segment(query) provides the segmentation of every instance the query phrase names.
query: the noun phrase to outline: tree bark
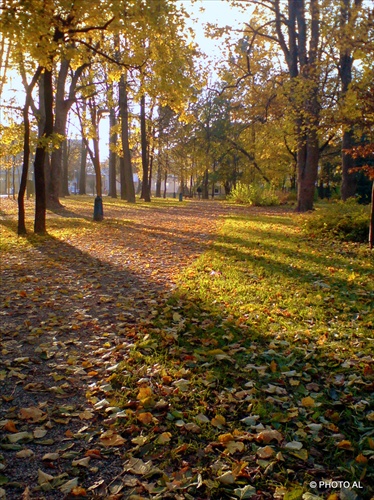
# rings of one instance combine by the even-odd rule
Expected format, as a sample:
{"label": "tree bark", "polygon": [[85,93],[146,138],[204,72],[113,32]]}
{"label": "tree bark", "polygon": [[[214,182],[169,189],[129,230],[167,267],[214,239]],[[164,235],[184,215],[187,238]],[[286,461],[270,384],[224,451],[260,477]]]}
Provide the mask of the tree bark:
{"label": "tree bark", "polygon": [[81,195],[85,195],[86,193],[86,176],[87,156],[88,152],[86,144],[85,145],[85,141],[82,137],[81,146],[81,154],[80,165],[79,186],[79,194]]}
{"label": "tree bark", "polygon": [[128,106],[127,83],[124,75],[121,75],[119,86],[119,105],[121,124],[121,138],[123,154],[120,160],[121,199],[126,200],[131,203],[135,203],[135,188],[134,184],[131,160],[131,154],[129,144],[129,117]]}
{"label": "tree bark", "polygon": [[30,130],[29,111],[33,89],[40,76],[43,68],[39,65],[31,81],[30,85],[27,86],[25,103],[23,109],[24,131],[23,160],[22,172],[18,197],[18,234],[21,235],[27,234],[25,222],[25,215],[24,198],[27,186],[28,173],[29,169],[30,147]]}
{"label": "tree bark", "polygon": [[[65,100],[65,92],[66,82],[70,65],[70,60],[62,59],[57,81],[55,104],[55,114],[54,133],[64,138],[66,135],[66,127],[68,114],[71,107],[75,101],[75,92],[78,81],[83,71],[88,65],[84,64],[77,68],[73,76],[70,84],[68,97]],[[59,148],[53,150],[51,156],[50,173],[48,183],[47,205],[52,208],[61,206],[59,198],[61,191],[61,177],[63,156],[62,143]]]}
{"label": "tree bark", "polygon": [[35,187],[35,209],[34,232],[38,234],[44,234],[46,231],[46,191],[44,169],[44,163],[46,152],[48,146],[47,142],[53,133],[53,96],[52,71],[44,68],[43,81],[44,85],[43,86],[45,113],[45,122],[43,135],[39,142],[36,152],[34,163]]}
{"label": "tree bark", "polygon": [[150,202],[149,183],[148,174],[149,176],[149,169],[147,149],[147,139],[146,120],[145,101],[145,97],[146,96],[142,95],[140,103],[140,118],[141,140],[141,147],[142,169],[142,187],[141,198],[146,202]]}
{"label": "tree bark", "polygon": [[118,135],[114,128],[117,123],[115,111],[114,107],[110,107],[109,118],[110,131],[109,136],[109,196],[117,199],[116,176],[117,155],[114,149],[117,145]]}

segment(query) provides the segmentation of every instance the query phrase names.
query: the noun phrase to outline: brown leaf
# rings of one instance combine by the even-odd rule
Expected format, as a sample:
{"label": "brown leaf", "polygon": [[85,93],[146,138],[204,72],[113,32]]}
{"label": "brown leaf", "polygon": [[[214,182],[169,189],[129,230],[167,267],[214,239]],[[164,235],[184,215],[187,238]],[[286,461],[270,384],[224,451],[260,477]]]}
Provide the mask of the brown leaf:
{"label": "brown leaf", "polygon": [[43,411],[36,407],[31,407],[27,408],[21,408],[20,412],[19,413],[19,418],[23,420],[30,420],[35,423],[35,422],[39,422],[46,419],[47,416]]}
{"label": "brown leaf", "polygon": [[106,431],[100,436],[100,440],[105,447],[120,446],[124,444],[125,443],[125,439],[123,438],[118,434],[114,431],[110,429],[110,430]]}
{"label": "brown leaf", "polygon": [[270,443],[272,440],[276,440],[279,444],[283,439],[282,435],[279,431],[275,430],[265,430],[263,431],[262,431],[258,434],[255,437],[256,440],[262,442],[266,444]]}
{"label": "brown leaf", "polygon": [[3,429],[9,432],[16,433],[19,431],[16,428],[14,421],[10,420],[8,420],[4,426]]}
{"label": "brown leaf", "polygon": [[264,446],[266,447],[260,448],[256,451],[257,455],[260,459],[267,459],[274,455],[275,453],[274,449],[269,446]]}

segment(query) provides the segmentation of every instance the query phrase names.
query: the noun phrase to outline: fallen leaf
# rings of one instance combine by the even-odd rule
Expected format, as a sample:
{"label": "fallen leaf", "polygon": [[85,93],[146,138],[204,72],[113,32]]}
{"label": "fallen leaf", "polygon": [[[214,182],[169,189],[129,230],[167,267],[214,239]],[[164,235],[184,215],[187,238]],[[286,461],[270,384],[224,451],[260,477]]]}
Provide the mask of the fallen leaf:
{"label": "fallen leaf", "polygon": [[5,424],[3,428],[5,430],[9,432],[16,433],[19,431],[16,429],[15,422],[11,420],[8,420]]}
{"label": "fallen leaf", "polygon": [[169,442],[170,442],[172,435],[170,432],[165,432],[163,433],[157,437],[156,442],[158,444],[165,444]]}
{"label": "fallen leaf", "polygon": [[266,447],[259,448],[256,453],[259,458],[263,459],[267,459],[269,458],[275,454],[275,450],[269,446],[264,446]]}
{"label": "fallen leaf", "polygon": [[301,403],[304,407],[310,408],[315,406],[315,400],[309,396],[308,397],[302,398]]}
{"label": "fallen leaf", "polygon": [[34,452],[30,449],[23,449],[25,450],[21,450],[15,454],[19,458],[29,458],[33,456],[34,456]]}
{"label": "fallen leaf", "polygon": [[38,484],[41,485],[48,483],[53,480],[54,480],[54,476],[51,475],[44,472],[40,469],[38,471]]}
{"label": "fallen leaf", "polygon": [[221,428],[225,426],[226,424],[226,420],[224,416],[217,414],[211,421],[211,425],[215,426],[213,427]]}
{"label": "fallen leaf", "polygon": [[59,488],[62,493],[67,494],[77,487],[78,483],[78,478],[73,478],[65,483]]}
{"label": "fallen leaf", "polygon": [[235,478],[232,472],[227,472],[218,477],[219,482],[220,482],[223,484],[227,485],[235,483]]}
{"label": "fallen leaf", "polygon": [[30,420],[35,423],[45,419],[47,416],[43,411],[36,407],[30,407],[28,408],[22,408],[19,413],[19,418],[23,420]]}
{"label": "fallen leaf", "polygon": [[137,415],[137,419],[142,423],[146,425],[150,424],[153,420],[153,415],[149,412],[142,412]]}
{"label": "fallen leaf", "polygon": [[275,430],[264,430],[255,436],[255,439],[266,444],[270,443],[272,440],[276,440],[279,444],[283,439],[282,435],[279,431]]}
{"label": "fallen leaf", "polygon": [[125,439],[123,438],[113,430],[107,430],[109,431],[105,431],[100,437],[100,440],[105,447],[120,446],[124,444],[125,443]]}

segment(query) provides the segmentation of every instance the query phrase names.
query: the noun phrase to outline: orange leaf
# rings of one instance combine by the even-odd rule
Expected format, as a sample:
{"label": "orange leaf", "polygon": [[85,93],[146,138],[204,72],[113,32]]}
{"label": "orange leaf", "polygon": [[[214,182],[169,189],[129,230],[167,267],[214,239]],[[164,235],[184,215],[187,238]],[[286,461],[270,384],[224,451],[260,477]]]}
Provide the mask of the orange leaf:
{"label": "orange leaf", "polygon": [[70,491],[70,495],[77,496],[87,496],[87,493],[85,489],[81,487],[75,487]]}
{"label": "orange leaf", "polygon": [[147,400],[152,397],[153,393],[151,388],[149,387],[141,387],[137,396],[137,399],[143,402]]}
{"label": "orange leaf", "polygon": [[366,458],[363,454],[359,454],[355,459],[355,460],[357,463],[366,464],[368,461],[367,456]]}
{"label": "orange leaf", "polygon": [[346,440],[341,440],[337,445],[338,448],[345,449],[352,449],[352,445],[350,441]]}
{"label": "orange leaf", "polygon": [[144,424],[150,424],[153,420],[153,415],[149,412],[142,412],[144,413],[140,413],[137,417],[140,422]]}
{"label": "orange leaf", "polygon": [[10,420],[8,421],[7,421],[3,428],[7,431],[9,432],[16,433],[18,432],[15,425],[14,421]]}
{"label": "orange leaf", "polygon": [[100,450],[96,449],[91,449],[93,450],[87,450],[85,454],[85,456],[92,457],[90,458],[100,459],[102,458]]}
{"label": "orange leaf", "polygon": [[220,442],[224,444],[230,441],[234,441],[234,436],[230,433],[226,433],[228,434],[223,434],[218,436],[219,443]]}
{"label": "orange leaf", "polygon": [[71,430],[67,430],[65,433],[65,436],[69,438],[75,437],[74,436],[74,435],[72,431]]}

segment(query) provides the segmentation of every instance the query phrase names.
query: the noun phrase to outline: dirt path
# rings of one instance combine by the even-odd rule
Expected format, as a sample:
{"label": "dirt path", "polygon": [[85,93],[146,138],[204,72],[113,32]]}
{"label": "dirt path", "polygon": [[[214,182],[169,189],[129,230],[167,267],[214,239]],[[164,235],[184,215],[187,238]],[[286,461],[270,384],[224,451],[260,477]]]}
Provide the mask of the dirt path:
{"label": "dirt path", "polygon": [[20,254],[16,250],[4,258],[2,264],[1,360],[0,377],[2,403],[0,417],[0,425],[2,429],[0,470],[7,499],[30,498],[61,499],[73,485],[83,486],[88,497],[107,498],[114,480],[123,470],[123,451],[106,447],[103,432],[109,427],[105,384],[109,383],[113,367],[130,352],[135,340],[144,335],[152,320],[152,310],[161,304],[174,285],[174,280],[179,271],[205,250],[216,231],[218,222],[233,209],[218,203],[191,202],[180,207],[126,208],[125,212],[114,205],[106,208],[105,220],[98,231],[87,231],[83,223],[75,238],[56,239],[50,238],[38,242]]}

